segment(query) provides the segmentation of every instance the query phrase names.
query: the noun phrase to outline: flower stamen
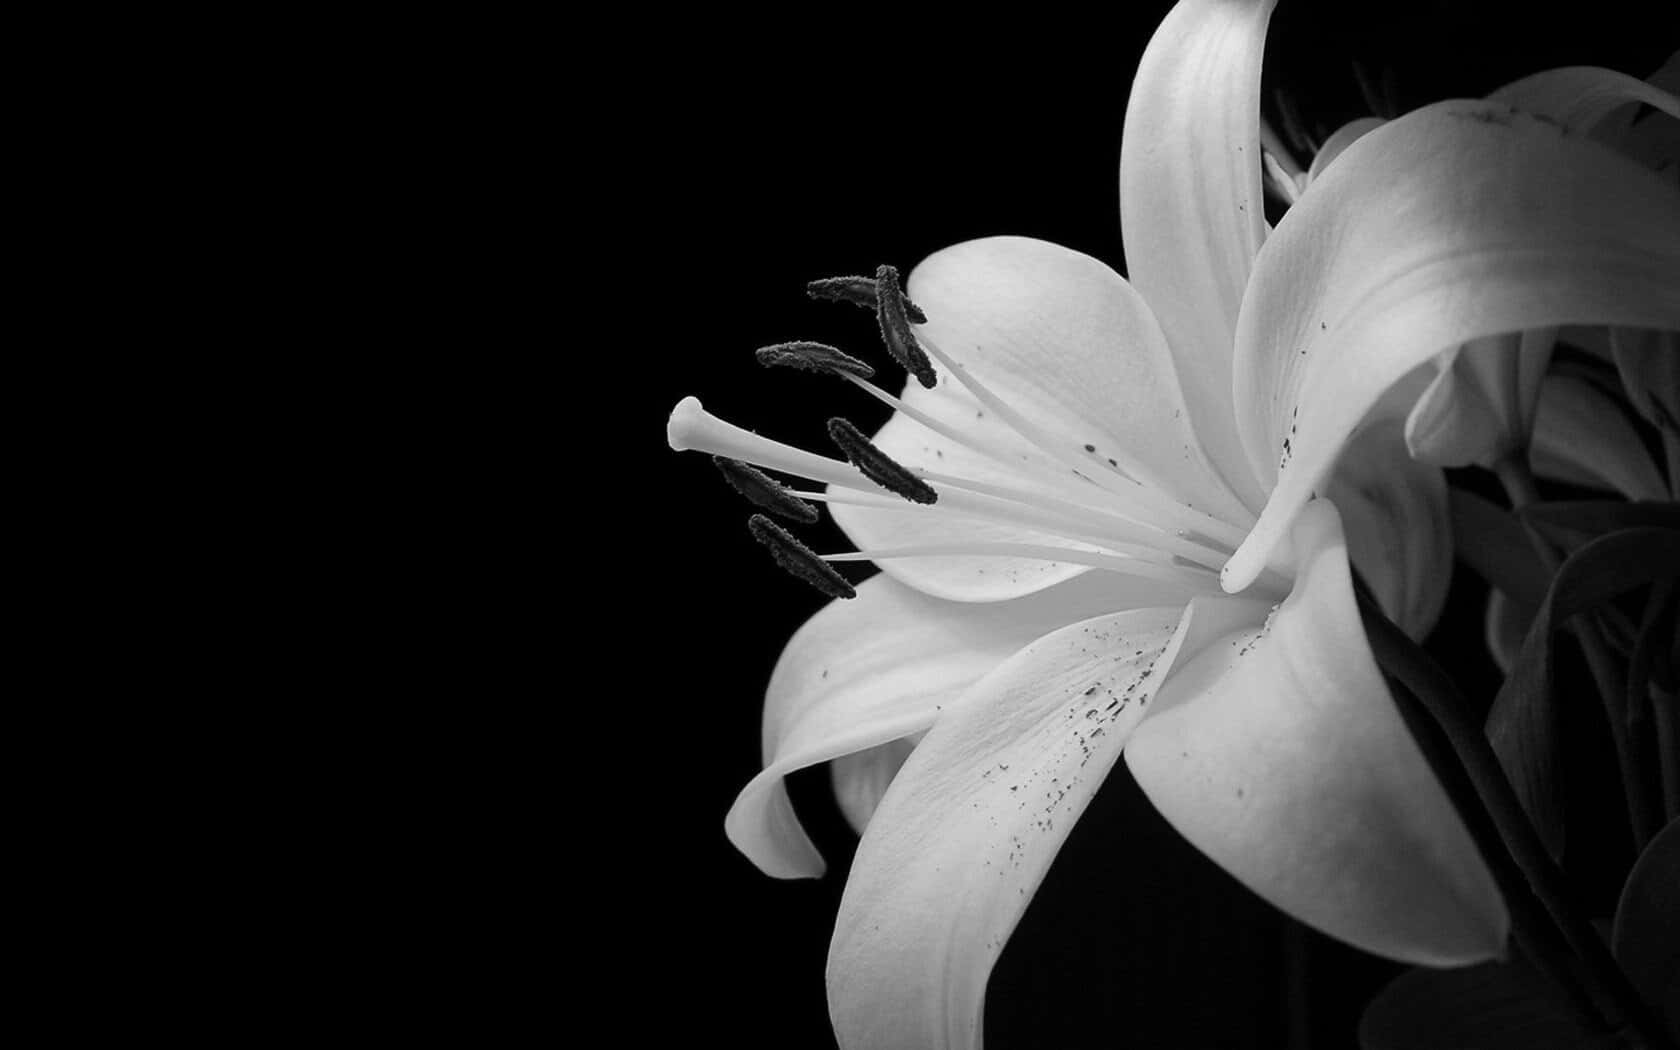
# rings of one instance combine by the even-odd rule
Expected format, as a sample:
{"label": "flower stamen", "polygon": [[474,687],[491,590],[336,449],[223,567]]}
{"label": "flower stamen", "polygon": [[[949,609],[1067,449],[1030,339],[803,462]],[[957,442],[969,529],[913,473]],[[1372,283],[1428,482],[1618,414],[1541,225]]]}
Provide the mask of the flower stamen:
{"label": "flower stamen", "polygon": [[765,367],[793,367],[801,370],[868,380],[875,374],[873,367],[833,346],[809,341],[796,341],[768,346],[755,350],[755,359]]}
{"label": "flower stamen", "polygon": [[849,599],[856,597],[855,588],[833,568],[789,533],[763,515],[755,514],[749,519],[748,528],[755,539],[767,548],[778,565],[792,575],[832,598]]}
{"label": "flower stamen", "polygon": [[919,471],[924,480],[952,485],[1036,506],[1053,505],[1073,516],[1098,524],[1105,530],[1123,529],[1147,542],[1161,542],[1195,551],[1189,555],[1194,561],[1216,556],[1222,564],[1234,548],[1193,529],[1167,530],[1135,514],[1128,515],[1114,510],[1112,493],[1087,483],[1069,481],[1055,470],[1055,465],[1034,451],[1005,448],[940,421],[873,384],[850,375],[840,375],[866,393],[928,429],[1015,472],[1024,479],[1058,493],[1055,497],[1038,491],[1016,489],[958,478],[926,470]]}
{"label": "flower stamen", "polygon": [[877,317],[882,337],[888,351],[923,387],[932,389],[937,381],[937,374],[910,329],[896,268],[884,264],[877,269]]}
{"label": "flower stamen", "polygon": [[[810,281],[805,288],[811,299],[846,302],[868,310],[873,313],[878,309],[878,286],[875,278],[860,275],[829,278]],[[901,301],[907,320],[915,324],[925,324],[927,319],[919,307],[900,291]]]}
{"label": "flower stamen", "polygon": [[828,435],[850,462],[873,482],[913,502],[931,505],[937,501],[939,494],[912,472],[886,455],[849,421],[841,417],[832,417],[827,424]]}
{"label": "flower stamen", "polygon": [[807,524],[815,523],[819,518],[816,508],[796,497],[772,478],[747,464],[726,457],[713,455],[712,460],[729,484],[751,503],[781,517]]}

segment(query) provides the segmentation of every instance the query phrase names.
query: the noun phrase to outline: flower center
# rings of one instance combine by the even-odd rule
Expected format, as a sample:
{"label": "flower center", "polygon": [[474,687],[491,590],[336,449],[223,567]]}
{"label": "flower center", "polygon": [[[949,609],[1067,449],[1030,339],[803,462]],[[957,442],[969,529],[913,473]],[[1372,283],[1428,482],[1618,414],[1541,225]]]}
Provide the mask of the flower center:
{"label": "flower center", "polygon": [[[1048,541],[1040,543],[969,541],[884,548],[818,555],[761,515],[754,516],[752,531],[784,568],[833,597],[851,590],[829,563],[952,556],[990,556],[1082,565],[1099,570],[1166,580],[1209,594],[1221,594],[1217,572],[1244,537],[1244,530],[1135,480],[1122,452],[1079,445],[1044,431],[911,324],[923,320],[919,309],[901,294],[894,269],[882,266],[875,278],[847,277],[812,283],[811,295],[875,308],[888,352],[926,388],[939,382],[932,362],[1021,440],[1007,447],[977,430],[939,419],[870,383],[873,368],[833,347],[806,342],[780,344],[757,351],[759,363],[824,372],[847,381],[929,431],[980,456],[988,464],[987,480],[898,463],[843,418],[830,419],[827,431],[846,461],[818,455],[754,434],[706,412],[696,397],[685,397],[672,412],[666,432],[671,449],[710,452],[735,488],[757,505],[792,520],[811,521],[807,501],[906,511],[944,520],[992,523],[1027,529]],[[788,490],[745,464],[827,485],[827,491]]]}

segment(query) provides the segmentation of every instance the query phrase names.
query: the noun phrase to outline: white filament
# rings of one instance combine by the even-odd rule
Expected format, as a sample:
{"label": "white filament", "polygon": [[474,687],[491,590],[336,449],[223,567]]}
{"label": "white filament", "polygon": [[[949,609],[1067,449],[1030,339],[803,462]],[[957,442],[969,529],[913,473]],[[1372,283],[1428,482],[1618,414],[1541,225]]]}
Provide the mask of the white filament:
{"label": "white filament", "polygon": [[[1031,446],[1031,451],[1003,446],[992,439],[939,420],[853,375],[841,373],[847,380],[929,430],[1023,478],[1021,486],[909,468],[936,491],[938,501],[930,506],[903,500],[847,463],[798,449],[739,428],[705,411],[697,398],[685,397],[672,412],[666,432],[671,449],[706,452],[829,485],[830,492],[791,492],[796,497],[821,502],[1007,523],[1065,539],[1070,546],[1007,542],[929,544],[824,555],[826,561],[878,561],[912,557],[993,556],[1082,565],[1106,571],[1165,580],[1219,595],[1218,569],[1244,538],[1243,529],[1179,502],[1129,474],[1147,474],[1134,463],[1119,464],[1057,438],[1030,422],[924,335],[915,340],[945,367],[945,371]],[[1289,178],[1275,160],[1271,174]]]}

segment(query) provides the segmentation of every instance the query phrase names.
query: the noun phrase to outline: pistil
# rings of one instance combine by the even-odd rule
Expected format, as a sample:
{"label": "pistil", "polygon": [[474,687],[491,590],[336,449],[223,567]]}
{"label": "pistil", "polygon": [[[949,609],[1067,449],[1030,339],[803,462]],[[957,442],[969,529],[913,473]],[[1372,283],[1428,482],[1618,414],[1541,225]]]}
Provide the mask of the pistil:
{"label": "pistil", "polygon": [[[850,464],[769,440],[710,415],[694,397],[683,398],[670,417],[667,434],[672,449],[710,452],[732,486],[760,507],[807,524],[815,519],[815,502],[1009,524],[1063,543],[977,541],[910,545],[819,556],[761,514],[754,514],[748,527],[784,569],[832,597],[849,597],[856,592],[828,563],[906,558],[990,557],[1062,563],[1174,582],[1209,594],[1221,594],[1217,571],[1245,536],[1242,528],[1175,500],[1146,481],[1150,474],[1120,449],[1104,450],[1055,435],[1027,419],[913,325],[927,319],[903,294],[895,268],[882,265],[875,278],[845,277],[810,283],[810,296],[874,308],[887,351],[926,389],[939,383],[930,355],[985,408],[1023,440],[1019,446],[943,421],[870,383],[871,366],[829,345],[801,340],[759,349],[759,363],[838,375],[916,423],[1000,468],[1004,478],[983,480],[898,463],[845,418],[830,418],[827,432]],[[748,464],[828,485],[826,493],[790,490]]]}
{"label": "pistil", "polygon": [[1180,584],[1209,595],[1221,595],[1217,574],[1192,568],[1160,564],[1146,559],[1105,555],[1099,552],[1043,545],[1003,542],[975,542],[958,544],[918,545],[822,555],[816,555],[825,562],[883,561],[904,558],[976,556],[1005,557],[1057,563],[1079,564],[1111,572]]}
{"label": "pistil", "polygon": [[[1133,560],[1148,560],[1169,567],[1174,552],[1198,564],[1221,564],[1225,555],[1179,537],[1104,515],[1037,493],[919,471],[919,480],[937,487],[938,505],[913,508],[921,514],[951,513],[959,516],[1011,524],[1111,550],[1128,552]],[[668,442],[675,451],[703,451],[820,482],[863,495],[874,494],[884,508],[905,507],[899,500],[881,498],[891,493],[848,464],[800,450],[741,429],[705,411],[697,399],[690,397],[679,403],[668,424]],[[788,492],[794,498],[835,503],[844,501],[829,494]]]}

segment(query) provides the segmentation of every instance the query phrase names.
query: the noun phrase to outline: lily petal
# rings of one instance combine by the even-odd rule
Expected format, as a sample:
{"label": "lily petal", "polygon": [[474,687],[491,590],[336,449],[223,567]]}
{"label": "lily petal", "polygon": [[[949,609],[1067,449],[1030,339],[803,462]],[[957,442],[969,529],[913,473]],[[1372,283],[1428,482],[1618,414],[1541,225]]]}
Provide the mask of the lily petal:
{"label": "lily petal", "polygon": [[[1680,119],[1658,119],[1639,102],[1629,101],[1606,114],[1591,131],[1593,137],[1651,169],[1661,172],[1673,184],[1680,186]],[[1667,95],[1670,105],[1655,107],[1660,111],[1679,117],[1672,109],[1672,102],[1680,97],[1680,51],[1676,51],[1646,81],[1649,87]]]}
{"label": "lily petal", "polygon": [[766,874],[778,877],[814,877],[824,872],[823,860],[799,823],[782,780],[788,773],[845,755],[866,751],[927,729],[941,708],[1027,643],[1062,626],[1104,612],[1186,600],[1185,594],[1161,582],[1094,572],[1047,591],[1012,602],[985,605],[952,603],[930,598],[883,575],[859,584],[856,598],[826,605],[794,635],[778,661],[767,691],[763,722],[764,770],[743,788],[724,822],[730,841]]}
{"label": "lily petal", "polygon": [[1331,134],[1315,154],[1307,173],[1307,185],[1311,185],[1346,148],[1369,132],[1386,123],[1385,119],[1377,117],[1364,117],[1352,120]]}
{"label": "lily petal", "polygon": [[1406,444],[1416,458],[1440,466],[1492,465],[1506,455],[1527,445],[1544,376],[1556,342],[1556,328],[1544,328],[1483,338],[1445,352],[1438,359],[1439,374],[1414,407],[1406,425]]}
{"label": "lily petal", "polygon": [[1656,85],[1616,71],[1599,67],[1576,66],[1546,70],[1520,79],[1491,92],[1489,99],[1556,120],[1573,130],[1589,130],[1617,109],[1631,102],[1643,103],[1680,119],[1680,99]]}
{"label": "lily petal", "polygon": [[[989,555],[894,558],[880,562],[882,572],[930,596],[956,602],[996,602],[1021,597],[1087,573],[1085,565]],[[828,512],[860,550],[965,543],[1024,543],[1039,546],[1072,546],[1065,539],[1010,522],[954,516],[903,503],[869,507],[830,503]],[[997,458],[949,440],[901,412],[895,413],[871,439],[884,453],[911,469],[920,468],[991,485],[1007,485],[1031,495],[1056,496],[1056,491],[1043,482],[1044,473],[1012,471]],[[942,374],[936,387],[914,398],[915,407],[940,423],[958,428],[998,449],[1011,449],[1021,463],[1042,463],[1038,453],[964,389]]]}
{"label": "lily petal", "polygon": [[[931,255],[912,271],[906,291],[929,318],[916,332],[944,352],[1087,472],[1119,471],[1194,508],[1245,524],[1252,515],[1225,487],[1197,440],[1167,345],[1146,303],[1126,281],[1099,260],[1041,240],[996,236],[963,243]],[[933,389],[909,381],[902,396],[906,404],[1000,452],[986,455],[935,432],[902,412],[894,415],[872,439],[879,448],[906,466],[1054,496],[1060,486],[1091,491],[1071,466],[1032,444],[943,368]],[[934,596],[960,601],[988,601],[1016,597],[1083,572],[1081,565],[1014,559],[943,556],[883,561],[882,570]],[[1012,524],[930,515],[914,507],[832,506],[833,518],[862,549],[974,542],[1068,545],[1064,539]]]}
{"label": "lily petal", "polygon": [[[1595,134],[1596,138],[1611,144],[1620,152],[1641,164],[1663,175],[1671,185],[1680,185],[1680,122],[1648,116],[1636,123],[1618,125],[1616,116],[1611,116]],[[1671,93],[1680,92],[1680,67],[1673,59],[1663,71],[1669,74],[1668,89]]]}
{"label": "lily petal", "polygon": [[857,833],[862,834],[891,782],[913,749],[914,738],[907,737],[852,754],[838,756],[829,763],[834,795],[843,815]]}
{"label": "lily petal", "polygon": [[1286,215],[1258,257],[1240,318],[1236,366],[1238,420],[1255,469],[1276,486],[1254,529],[1224,569],[1227,590],[1251,583],[1339,454],[1341,446],[1383,390],[1420,363],[1450,347],[1498,333],[1576,323],[1680,328],[1680,196],[1656,174],[1527,114],[1487,102],[1451,101],[1424,108],[1383,126],[1354,143]]}
{"label": "lily petal", "polygon": [[1253,261],[1266,235],[1260,175],[1259,91],[1265,35],[1274,0],[1183,0],[1170,11],[1148,44],[1134,79],[1123,128],[1120,179],[1122,235],[1129,276],[1160,320],[1177,362],[1198,435],[1227,480],[1251,508],[1263,504],[1264,491],[1245,457],[1233,421],[1231,350],[1241,303]]}
{"label": "lily petal", "polygon": [[[977,684],[943,713],[892,783],[859,847],[841,904],[828,967],[830,1013],[840,1045],[846,1049],[979,1048],[985,986],[993,964],[1072,827],[1103,780],[1176,652],[1193,640],[1182,606],[1121,612],[1075,624],[1035,642]],[[1218,626],[1204,636],[1263,615],[1264,607],[1242,599],[1197,599]]]}
{"label": "lily petal", "polygon": [[1543,382],[1531,453],[1534,470],[1542,476],[1596,488],[1612,488],[1632,500],[1667,500],[1667,486],[1643,441],[1616,401],[1589,382],[1571,377],[1553,375]]}
{"label": "lily petal", "polygon": [[1497,888],[1453,808],[1403,723],[1367,645],[1355,603],[1338,516],[1329,501],[1316,500],[1301,511],[1293,542],[1303,561],[1295,589],[1263,629],[1236,632],[1174,672],[1127,747],[1127,761],[1148,798],[1182,835],[1255,892],[1297,919],[1349,944],[1401,962],[1441,966],[1466,964],[1502,955],[1509,920]]}
{"label": "lily petal", "polygon": [[1407,419],[1404,436],[1409,450],[1421,461],[1439,466],[1461,467],[1478,462],[1486,450],[1497,447],[1504,432],[1498,409],[1481,385],[1460,371],[1460,359],[1466,350],[1475,353],[1498,353],[1507,341],[1514,341],[1516,336],[1495,336],[1464,347],[1449,349],[1438,358],[1439,372],[1420,398]]}

